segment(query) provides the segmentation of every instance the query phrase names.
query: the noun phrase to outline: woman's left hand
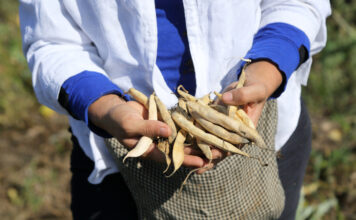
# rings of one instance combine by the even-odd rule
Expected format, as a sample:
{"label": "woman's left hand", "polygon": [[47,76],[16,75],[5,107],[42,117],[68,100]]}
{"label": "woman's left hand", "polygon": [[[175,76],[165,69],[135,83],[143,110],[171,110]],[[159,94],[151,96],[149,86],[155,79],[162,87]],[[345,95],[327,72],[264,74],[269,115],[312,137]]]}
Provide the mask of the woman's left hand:
{"label": "woman's left hand", "polygon": [[281,84],[283,79],[282,75],[278,69],[272,64],[268,62],[264,61],[258,61],[247,66],[245,70],[246,76],[245,85],[241,88],[235,89],[237,82],[230,84],[224,91],[222,97],[222,102],[227,105],[243,106],[245,111],[257,127],[258,121],[262,112],[264,105],[267,99],[278,89]]}
{"label": "woman's left hand", "polygon": [[[265,61],[258,61],[260,62],[253,63],[247,66],[245,70],[246,75],[246,79],[243,87],[236,90],[237,81],[231,84],[223,91],[222,100],[219,100],[219,102],[228,105],[243,106],[245,111],[254,123],[256,127],[259,119],[261,115],[264,105],[267,99],[278,89],[282,82],[282,75],[276,67],[270,63]],[[198,173],[202,173],[210,169],[227,156],[230,155],[229,154],[216,148],[212,147],[212,152],[215,157],[208,169],[200,170],[199,169]]]}

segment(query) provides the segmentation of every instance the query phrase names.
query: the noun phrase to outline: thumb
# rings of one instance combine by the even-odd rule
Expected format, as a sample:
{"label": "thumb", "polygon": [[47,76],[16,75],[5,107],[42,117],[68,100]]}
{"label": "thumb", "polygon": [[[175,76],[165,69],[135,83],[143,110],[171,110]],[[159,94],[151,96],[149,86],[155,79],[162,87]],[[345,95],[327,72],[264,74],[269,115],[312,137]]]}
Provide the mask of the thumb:
{"label": "thumb", "polygon": [[262,85],[264,84],[255,84],[247,86],[238,89],[234,89],[224,93],[222,97],[222,100],[225,104],[230,105],[236,105],[234,106],[241,105],[245,105],[249,103],[257,103],[263,101],[267,98],[267,89]]}
{"label": "thumb", "polygon": [[162,122],[154,120],[140,120],[137,124],[137,130],[139,134],[144,136],[151,137],[169,137],[171,133],[171,130],[168,125]]}

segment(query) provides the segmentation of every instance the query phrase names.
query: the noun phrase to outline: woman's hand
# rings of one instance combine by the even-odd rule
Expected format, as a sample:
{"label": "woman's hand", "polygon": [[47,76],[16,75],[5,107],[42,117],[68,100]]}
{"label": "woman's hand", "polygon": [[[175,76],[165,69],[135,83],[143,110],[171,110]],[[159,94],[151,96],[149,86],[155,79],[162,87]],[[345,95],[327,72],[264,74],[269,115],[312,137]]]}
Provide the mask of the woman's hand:
{"label": "woman's hand", "polygon": [[[237,89],[235,89],[237,82],[232,83],[224,90],[221,101],[227,105],[244,106],[244,109],[253,122],[257,126],[258,121],[263,109],[264,105],[266,101],[276,90],[281,85],[282,81],[282,76],[278,69],[273,65],[269,63],[264,61],[253,63],[247,66],[245,70],[246,76],[244,87]],[[216,165],[220,161],[230,154],[220,150],[216,148],[212,147],[212,150],[216,156],[214,161],[212,165]],[[203,170],[199,172],[205,172]]]}
{"label": "woman's hand", "polygon": [[[224,90],[222,98],[222,102],[227,105],[244,106],[244,109],[253,122],[257,126],[258,121],[263,109],[265,103],[268,98],[278,89],[282,82],[282,76],[278,69],[275,66],[268,62],[262,61],[258,61],[260,62],[253,63],[247,66],[245,70],[246,76],[244,87],[239,89],[235,89],[237,82],[232,83]],[[230,154],[220,150],[212,146],[213,160],[208,169],[204,170],[199,170],[198,173],[202,173],[211,168]]]}
{"label": "woman's hand", "polygon": [[244,109],[253,122],[257,126],[258,121],[262,112],[264,105],[267,99],[278,89],[281,84],[283,79],[282,75],[276,67],[272,64],[268,62],[264,61],[258,61],[260,62],[253,63],[247,66],[245,70],[246,76],[246,80],[243,88],[235,89],[237,82],[230,84],[224,91],[222,98],[222,102],[227,105],[244,106]]}
{"label": "woman's hand", "polygon": [[[130,149],[134,147],[142,136],[146,136],[154,138],[158,137],[169,137],[171,133],[171,130],[168,125],[162,122],[154,120],[147,120],[148,116],[148,113],[144,106],[137,102],[133,101],[126,102],[116,95],[110,94],[100,98],[89,107],[88,112],[91,123],[103,129],[118,139],[118,141]],[[195,168],[204,167],[207,163],[198,152],[189,147],[186,147],[185,152],[186,154],[184,159],[183,166]],[[164,163],[165,159],[164,155],[156,148],[155,144],[152,144],[148,151],[142,157],[153,160]]]}

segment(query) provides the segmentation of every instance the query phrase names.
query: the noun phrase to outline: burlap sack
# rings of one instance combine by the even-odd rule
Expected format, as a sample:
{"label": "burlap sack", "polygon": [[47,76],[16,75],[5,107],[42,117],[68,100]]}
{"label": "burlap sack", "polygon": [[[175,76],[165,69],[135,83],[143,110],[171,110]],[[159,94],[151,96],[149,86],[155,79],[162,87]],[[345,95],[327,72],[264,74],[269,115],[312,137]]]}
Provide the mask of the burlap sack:
{"label": "burlap sack", "polygon": [[[117,164],[136,202],[140,219],[254,219],[275,219],[279,217],[284,207],[284,192],[279,179],[275,152],[263,150],[253,145],[246,146],[242,149],[249,154],[260,158],[269,165],[264,167],[256,160],[236,155],[230,156],[222,161],[213,169],[201,175],[192,175],[179,195],[178,190],[190,169],[182,168],[173,176],[167,179],[163,173],[165,165],[146,160],[129,158],[124,165],[121,161],[128,151],[115,139],[106,139],[107,145],[117,160]],[[266,104],[258,125],[258,130],[269,147],[273,150],[277,118],[277,106],[276,101],[272,100]]]}

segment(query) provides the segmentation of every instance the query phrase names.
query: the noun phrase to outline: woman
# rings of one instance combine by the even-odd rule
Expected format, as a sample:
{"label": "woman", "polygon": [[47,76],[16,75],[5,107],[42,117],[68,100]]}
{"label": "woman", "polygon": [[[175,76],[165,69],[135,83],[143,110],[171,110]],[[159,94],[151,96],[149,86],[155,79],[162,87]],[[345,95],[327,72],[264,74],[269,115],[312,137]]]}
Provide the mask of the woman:
{"label": "woman", "polygon": [[[126,205],[126,201],[133,201],[113,159],[105,146],[104,138],[113,136],[130,149],[142,135],[168,137],[171,131],[167,125],[161,122],[145,120],[143,107],[135,101],[128,101],[122,92],[133,86],[146,94],[155,92],[169,108],[178,102],[174,92],[177,85],[182,84],[195,96],[200,97],[212,91],[225,91],[222,100],[225,104],[242,105],[256,125],[267,99],[276,98],[278,105],[278,122],[275,145],[276,150],[281,150],[283,157],[278,163],[280,177],[286,197],[285,207],[280,219],[294,219],[300,190],[310,149],[310,127],[307,114],[300,100],[301,85],[306,83],[311,63],[311,56],[322,49],[326,41],[325,19],[330,13],[329,1],[283,0],[238,1],[234,0],[216,1],[152,1],[66,1],[22,0],[20,7],[21,28],[23,35],[23,48],[33,75],[33,86],[39,101],[60,113],[68,115],[73,135],[74,147],[72,157],[72,208],[74,219],[101,219],[132,218],[131,214],[136,215],[135,205]],[[242,66],[241,57],[253,60],[246,70],[248,79],[242,89],[232,89]],[[186,148],[186,156],[183,165],[189,167],[204,167],[207,162],[192,150]],[[161,160],[161,155],[153,145],[144,157],[157,161]],[[212,149],[215,164],[227,156],[216,149]]]}

